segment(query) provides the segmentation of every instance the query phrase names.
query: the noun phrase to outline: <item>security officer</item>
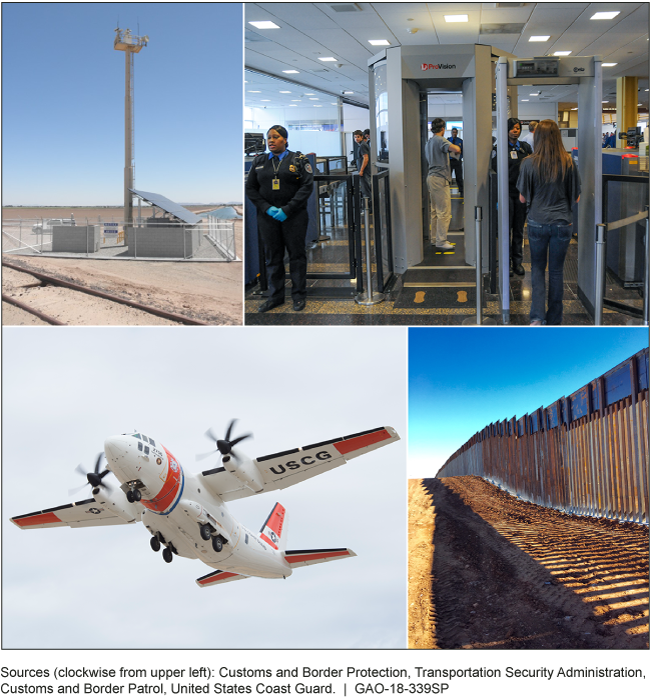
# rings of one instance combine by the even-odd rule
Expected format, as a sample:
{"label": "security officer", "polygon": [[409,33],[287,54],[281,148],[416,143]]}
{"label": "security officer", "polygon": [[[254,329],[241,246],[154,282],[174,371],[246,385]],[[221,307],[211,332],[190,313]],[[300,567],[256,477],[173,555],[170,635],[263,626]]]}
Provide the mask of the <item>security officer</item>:
{"label": "security officer", "polygon": [[313,190],[313,171],[308,159],[299,152],[292,152],[287,149],[288,133],[284,126],[276,125],[270,128],[267,134],[267,142],[270,153],[259,154],[253,161],[246,181],[246,194],[257,208],[257,224],[265,248],[265,260],[270,294],[268,299],[259,307],[258,312],[266,312],[284,303],[285,268],[284,263],[285,247],[289,254],[293,307],[294,311],[303,311],[306,301],[306,235],[308,223],[307,202]]}
{"label": "security officer", "polygon": [[[508,168],[509,190],[509,215],[511,231],[511,264],[510,277],[514,274],[522,276],[526,273],[522,264],[523,258],[523,233],[526,215],[526,204],[521,202],[519,198],[519,192],[516,187],[520,169],[521,160],[532,154],[532,147],[527,143],[518,139],[521,133],[521,123],[517,118],[511,117],[508,121]],[[496,146],[494,146],[492,153],[493,169],[497,170]]]}
{"label": "security officer", "polygon": [[456,154],[454,153],[450,154],[450,167],[452,172],[455,176],[459,192],[460,197],[464,199],[464,186],[462,169],[463,151],[463,140],[458,137],[458,128],[451,128],[451,137],[449,138],[449,142],[460,147],[460,153]]}

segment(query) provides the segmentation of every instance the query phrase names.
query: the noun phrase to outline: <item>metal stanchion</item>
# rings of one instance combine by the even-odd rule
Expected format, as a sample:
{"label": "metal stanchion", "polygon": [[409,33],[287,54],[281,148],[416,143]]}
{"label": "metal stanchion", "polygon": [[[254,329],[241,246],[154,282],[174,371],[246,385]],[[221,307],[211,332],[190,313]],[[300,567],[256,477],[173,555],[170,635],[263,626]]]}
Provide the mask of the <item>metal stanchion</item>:
{"label": "metal stanchion", "polygon": [[607,225],[603,223],[596,225],[596,258],[595,271],[596,269],[595,284],[594,321],[595,326],[602,326],[603,320],[603,307],[605,284],[605,274]]}
{"label": "metal stanchion", "polygon": [[[371,263],[372,265],[370,238],[369,207],[369,199],[363,196],[364,208],[365,247],[366,275],[366,285],[367,291],[359,294],[354,298],[358,305],[371,306],[382,302],[385,298],[384,293],[373,293],[372,278],[372,272]],[[376,263],[380,263],[379,258]]]}
{"label": "metal stanchion", "polygon": [[[650,317],[650,292],[650,232],[648,232],[648,217],[645,220],[645,282],[643,288],[643,324],[647,327],[649,323]],[[649,209],[646,205],[646,211]]]}
{"label": "metal stanchion", "polygon": [[496,321],[491,318],[483,318],[483,284],[482,261],[482,207],[475,206],[475,228],[476,238],[475,242],[476,254],[476,315],[470,316],[463,321],[463,325],[496,325]]}

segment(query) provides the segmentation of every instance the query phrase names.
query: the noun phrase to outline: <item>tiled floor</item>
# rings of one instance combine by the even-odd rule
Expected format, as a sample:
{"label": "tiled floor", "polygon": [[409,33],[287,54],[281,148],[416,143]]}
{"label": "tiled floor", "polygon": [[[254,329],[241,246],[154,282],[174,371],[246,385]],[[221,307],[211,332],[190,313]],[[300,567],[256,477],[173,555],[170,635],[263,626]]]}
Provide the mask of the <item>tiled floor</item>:
{"label": "tiled floor", "polygon": [[[290,282],[287,280],[287,296],[285,304],[267,313],[261,314],[256,311],[264,300],[257,287],[248,290],[245,305],[245,324],[253,325],[460,325],[469,317],[475,316],[475,285],[466,283],[462,260],[456,263],[451,255],[445,258],[444,265],[454,265],[460,271],[458,285],[450,287],[404,287],[404,276],[397,277],[384,301],[372,306],[362,306],[355,302],[355,282],[348,280],[308,280],[308,295],[306,309],[299,313],[293,312],[290,294]],[[578,298],[577,281],[577,240],[571,243],[565,264],[563,325],[592,325],[593,321]],[[531,300],[531,271],[529,250],[526,238],[524,244],[524,277],[515,276],[510,279],[510,311],[509,324],[514,325],[528,325]],[[332,240],[317,245],[308,253],[309,272],[334,271],[344,273],[346,269],[347,243],[341,238],[342,232]],[[641,309],[644,302],[636,289],[621,289],[613,277],[608,274],[606,296]],[[605,309],[603,323],[607,325],[641,324],[641,321],[625,314]],[[497,295],[485,295],[484,316],[491,318],[498,324],[503,324]],[[454,242],[454,233],[450,233],[450,240]],[[460,245],[462,241],[460,233],[457,238]],[[463,257],[462,248],[457,255]],[[423,265],[428,265],[426,256]]]}

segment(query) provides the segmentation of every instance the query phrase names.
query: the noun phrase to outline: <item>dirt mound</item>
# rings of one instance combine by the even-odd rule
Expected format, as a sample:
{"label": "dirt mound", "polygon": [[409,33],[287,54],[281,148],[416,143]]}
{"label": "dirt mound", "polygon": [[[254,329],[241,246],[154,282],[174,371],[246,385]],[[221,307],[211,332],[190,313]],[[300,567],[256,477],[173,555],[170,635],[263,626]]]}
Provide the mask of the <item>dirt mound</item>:
{"label": "dirt mound", "polygon": [[[428,560],[425,552],[410,557],[409,584],[430,577],[429,604],[411,605],[411,586],[409,586],[409,646],[434,648],[641,649],[648,647],[648,529],[640,525],[572,516],[522,501],[475,476],[418,480],[409,487],[410,538],[423,515],[428,516],[431,553]],[[428,594],[420,587],[422,598]],[[428,498],[430,511],[425,510]]]}

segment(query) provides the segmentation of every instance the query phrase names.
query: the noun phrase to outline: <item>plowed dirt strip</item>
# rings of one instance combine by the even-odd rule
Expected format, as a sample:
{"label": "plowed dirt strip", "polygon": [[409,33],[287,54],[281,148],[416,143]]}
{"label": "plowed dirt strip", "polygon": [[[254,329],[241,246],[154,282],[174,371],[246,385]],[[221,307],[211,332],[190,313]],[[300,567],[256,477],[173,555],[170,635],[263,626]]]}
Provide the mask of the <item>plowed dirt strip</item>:
{"label": "plowed dirt strip", "polygon": [[583,648],[642,649],[648,647],[648,529],[643,526],[572,516],[518,500],[476,476],[422,480],[435,511],[431,596],[433,604],[433,634],[438,648]]}

